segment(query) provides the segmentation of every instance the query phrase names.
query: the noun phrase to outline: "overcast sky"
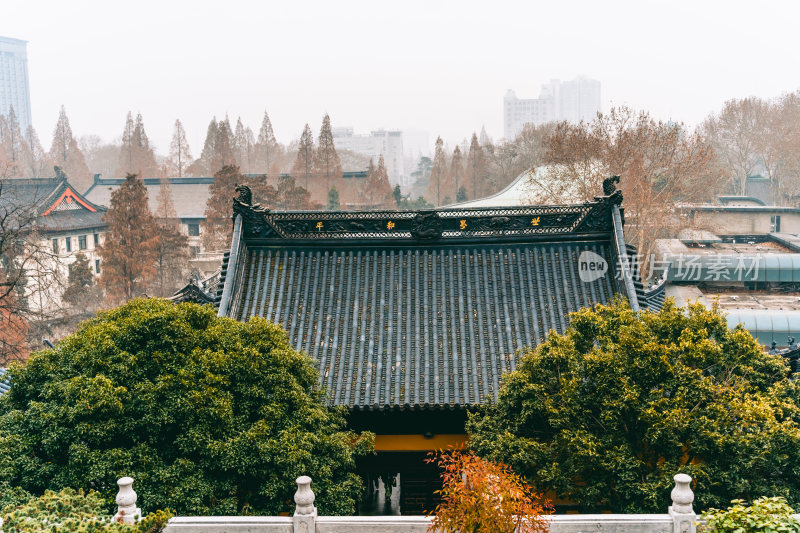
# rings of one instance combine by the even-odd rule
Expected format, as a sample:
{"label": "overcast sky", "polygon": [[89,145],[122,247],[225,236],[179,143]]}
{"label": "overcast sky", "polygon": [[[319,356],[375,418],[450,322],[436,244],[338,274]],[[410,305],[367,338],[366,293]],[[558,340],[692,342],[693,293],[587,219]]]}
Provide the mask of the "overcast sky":
{"label": "overcast sky", "polygon": [[210,116],[241,118],[257,132],[264,110],[268,111],[280,142],[296,139],[307,121],[317,135],[323,113],[329,113],[334,126],[353,126],[358,134],[378,127],[427,129],[432,142],[438,134],[452,145],[484,126],[495,139],[502,136],[502,97],[509,87],[521,98],[538,97],[540,85],[552,78],[571,79],[581,74],[601,81],[604,110],[621,103],[650,111],[655,117],[695,124],[730,99],[750,96],[771,97],[800,89],[800,2],[792,1],[554,1],[347,1],[135,1],[3,1],[0,35],[27,40],[33,122],[47,150],[60,105],[65,105],[75,135],[94,133],[109,141],[120,136],[127,111],[141,112],[152,143],[165,154],[176,117],[184,122],[195,157],[199,155]]}

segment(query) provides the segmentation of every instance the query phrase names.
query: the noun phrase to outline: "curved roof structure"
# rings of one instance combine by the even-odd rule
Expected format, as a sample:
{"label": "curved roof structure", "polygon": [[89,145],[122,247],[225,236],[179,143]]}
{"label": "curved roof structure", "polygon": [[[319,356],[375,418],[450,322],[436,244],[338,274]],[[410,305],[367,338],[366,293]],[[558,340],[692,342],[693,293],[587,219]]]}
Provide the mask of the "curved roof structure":
{"label": "curved roof structure", "polygon": [[321,385],[328,389],[331,404],[368,410],[465,408],[496,398],[502,374],[516,367],[518,350],[539,344],[551,330],[565,331],[570,311],[609,301],[616,292],[627,296],[636,309],[643,294],[622,235],[621,194],[617,191],[591,202],[571,205],[492,208],[454,208],[431,211],[297,212],[272,212],[236,199],[234,203],[235,222],[232,248],[224,260],[218,297],[219,315],[245,320],[258,315],[284,326],[294,347],[308,353],[318,365]]}

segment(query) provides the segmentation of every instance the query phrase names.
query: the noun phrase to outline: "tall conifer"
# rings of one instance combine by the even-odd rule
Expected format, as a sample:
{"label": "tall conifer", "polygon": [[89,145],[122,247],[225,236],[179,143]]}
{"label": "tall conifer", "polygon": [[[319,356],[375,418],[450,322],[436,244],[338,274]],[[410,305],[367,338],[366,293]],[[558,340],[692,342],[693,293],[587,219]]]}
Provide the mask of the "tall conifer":
{"label": "tall conifer", "polygon": [[314,168],[314,157],[315,159],[313,134],[308,124],[306,124],[300,139],[298,149],[297,156],[291,172],[295,179],[301,181],[305,189],[309,190],[310,183]]}
{"label": "tall conifer", "polygon": [[154,177],[158,172],[154,153],[150,146],[148,137],[145,131],[142,115],[138,113],[134,122],[130,111],[127,116],[122,136],[122,144],[119,157],[118,174],[136,174],[145,177]]}
{"label": "tall conifer", "polygon": [[170,146],[170,151],[169,160],[172,171],[177,173],[178,177],[182,177],[189,161],[191,161],[192,157],[189,145],[186,136],[184,128],[180,120],[176,119],[172,138]]}
{"label": "tall conifer", "polygon": [[62,105],[54,132],[49,156],[53,164],[60,167],[65,174],[69,177],[72,183],[80,189],[90,183],[89,170],[83,154],[79,148],[76,140],[73,135],[67,115]]}
{"label": "tall conifer", "polygon": [[374,197],[378,206],[382,208],[391,208],[394,201],[392,188],[390,184],[383,154],[381,154],[378,161],[378,165],[374,173],[373,180],[376,186],[375,188]]}
{"label": "tall conifer", "polygon": [[204,144],[200,157],[200,162],[199,169],[203,175],[211,175],[219,169],[212,169],[215,157],[215,145],[217,136],[218,124],[216,118],[213,116],[208,126]]}
{"label": "tall conifer", "polygon": [[314,162],[315,166],[314,174],[320,178],[324,183],[325,191],[330,191],[331,188],[342,175],[341,163],[338,155],[336,152],[329,115],[325,114],[323,120],[318,140],[318,146]]}
{"label": "tall conifer", "polygon": [[467,180],[471,195],[471,199],[475,199],[485,195],[482,186],[485,180],[486,173],[485,158],[482,147],[479,143],[476,133],[473,133],[467,158],[466,166]]}
{"label": "tall conifer", "polygon": [[32,125],[29,125],[25,134],[28,147],[27,157],[25,163],[27,176],[35,178],[43,176],[47,166],[47,157],[36,132]]}
{"label": "tall conifer", "polygon": [[255,151],[255,145],[254,134],[250,128],[244,126],[239,116],[233,136],[234,142],[234,153],[238,165],[244,174],[253,172]]}
{"label": "tall conifer", "polygon": [[463,166],[463,157],[460,147],[456,146],[453,152],[447,178],[443,190],[445,191],[443,195],[444,196],[452,201],[457,198],[457,191],[462,187],[464,179],[463,175],[464,171]]}
{"label": "tall conifer", "polygon": [[122,175],[126,175],[130,173],[135,173],[134,150],[134,131],[135,127],[131,111],[127,113],[126,121],[121,139],[121,147],[119,157],[118,170]]}
{"label": "tall conifer", "polygon": [[155,214],[159,239],[155,262],[156,273],[152,285],[154,295],[164,297],[171,295],[183,283],[188,264],[189,255],[188,240],[181,230],[180,223],[175,210],[169,178],[161,178],[160,183],[157,210]]}
{"label": "tall conifer", "polygon": [[12,106],[4,120],[0,121],[0,143],[2,143],[4,152],[6,157],[11,175],[17,177],[24,175],[25,159],[28,147],[23,135],[13,107]]}
{"label": "tall conifer", "polygon": [[204,249],[208,251],[216,251],[225,249],[230,246],[230,238],[232,230],[231,220],[232,212],[232,199],[235,194],[236,184],[245,184],[245,179],[236,165],[225,165],[214,174],[215,181],[209,186],[209,197],[206,204],[202,238]]}
{"label": "tall conifer", "polygon": [[259,132],[255,150],[256,152],[256,164],[259,172],[266,173],[270,173],[273,167],[278,161],[282,152],[282,148],[276,139],[270,119],[266,111],[265,112]]}
{"label": "tall conifer", "polygon": [[110,206],[104,218],[108,227],[104,243],[100,248],[102,263],[101,284],[105,289],[110,301],[115,304],[121,303],[142,295],[153,278],[156,271],[155,263],[159,245],[159,236],[156,222],[148,206],[148,193],[142,180],[132,174],[127,176],[125,182],[111,194]]}
{"label": "tall conifer", "polygon": [[437,205],[441,205],[442,201],[445,197],[446,192],[443,188],[448,172],[447,164],[441,137],[438,137],[435,144],[435,149],[434,158],[429,179],[429,184],[427,192],[428,199]]}
{"label": "tall conifer", "polygon": [[229,120],[226,115],[226,118],[217,124],[216,134],[214,144],[214,156],[212,161],[210,171],[215,172],[226,166],[236,165],[236,160],[233,149],[233,134],[231,129]]}

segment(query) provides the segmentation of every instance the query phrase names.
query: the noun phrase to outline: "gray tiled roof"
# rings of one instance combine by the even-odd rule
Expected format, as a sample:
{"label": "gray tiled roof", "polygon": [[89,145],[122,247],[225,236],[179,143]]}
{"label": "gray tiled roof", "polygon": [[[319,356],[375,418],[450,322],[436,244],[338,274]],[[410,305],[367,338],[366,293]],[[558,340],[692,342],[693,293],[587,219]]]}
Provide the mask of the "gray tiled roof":
{"label": "gray tiled roof", "polygon": [[[497,397],[501,376],[517,366],[517,350],[539,344],[550,330],[565,331],[570,311],[610,300],[616,292],[628,296],[634,309],[653,300],[643,288],[622,235],[621,195],[617,192],[587,204],[480,209],[445,209],[427,212],[272,212],[248,205],[246,193],[234,202],[235,224],[231,251],[224,256],[217,299],[220,315],[243,320],[260,315],[285,327],[294,346],[308,353],[318,365],[321,385],[328,390],[330,403],[355,409],[405,409],[469,407]],[[608,264],[608,271],[593,277],[583,261],[588,255]],[[618,262],[618,250],[627,255]]]}
{"label": "gray tiled roof", "polygon": [[[214,177],[199,177],[197,178],[169,178],[171,192],[177,217],[182,219],[193,218],[205,218],[206,203],[209,197],[209,187],[214,181]],[[110,206],[111,193],[124,183],[125,179],[107,178],[96,177],[92,186],[86,191],[85,196],[94,203],[106,206]],[[148,192],[150,211],[157,212],[161,187],[159,178],[146,178],[144,181]]]}
{"label": "gray tiled roof", "polygon": [[[73,231],[77,230],[104,227],[103,217],[105,213],[105,209],[93,203],[78,193],[72,185],[63,176],[53,178],[15,178],[4,180],[0,184],[2,188],[0,196],[0,213],[7,209],[12,209],[30,205],[35,207],[35,212],[38,216],[36,220],[37,228],[47,233]],[[72,191],[72,195],[85,205],[80,205],[74,202],[66,204],[63,197],[68,190]],[[63,200],[59,206],[55,206],[59,199]]]}
{"label": "gray tiled roof", "polygon": [[568,312],[610,300],[615,291],[610,274],[586,284],[579,281],[578,256],[587,249],[613,262],[609,244],[599,242],[473,246],[442,249],[302,250],[256,247],[248,249],[244,264],[246,275],[236,318],[242,320],[260,315],[284,326],[296,349],[309,353],[317,361],[322,384],[329,390],[333,405],[372,408],[475,405],[497,396],[501,374],[516,369],[516,350],[540,343],[549,330],[565,331]]}
{"label": "gray tiled roof", "polygon": [[0,395],[4,394],[10,390],[10,382],[5,378],[6,370],[5,368],[0,368]]}

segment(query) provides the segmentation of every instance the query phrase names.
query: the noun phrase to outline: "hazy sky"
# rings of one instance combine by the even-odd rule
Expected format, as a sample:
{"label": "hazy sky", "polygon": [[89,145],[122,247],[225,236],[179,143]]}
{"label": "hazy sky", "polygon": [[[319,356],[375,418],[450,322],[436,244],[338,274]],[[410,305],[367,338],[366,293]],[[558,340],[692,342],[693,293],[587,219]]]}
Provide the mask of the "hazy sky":
{"label": "hazy sky", "polygon": [[60,105],[65,105],[75,135],[94,133],[109,141],[120,136],[127,111],[141,112],[152,143],[165,154],[176,117],[183,120],[194,155],[198,157],[210,116],[241,118],[257,132],[264,110],[268,111],[280,142],[296,139],[307,121],[317,135],[323,113],[329,113],[334,126],[353,126],[357,133],[380,127],[426,129],[454,144],[484,125],[493,138],[502,136],[502,96],[510,87],[522,98],[538,97],[540,85],[551,78],[570,79],[582,74],[602,81],[603,108],[622,103],[650,111],[655,117],[696,124],[728,99],[750,96],[771,97],[800,88],[800,4],[796,0],[776,1],[532,1],[300,1],[135,1],[5,1],[0,12],[0,35],[27,40],[33,122],[47,150]]}

